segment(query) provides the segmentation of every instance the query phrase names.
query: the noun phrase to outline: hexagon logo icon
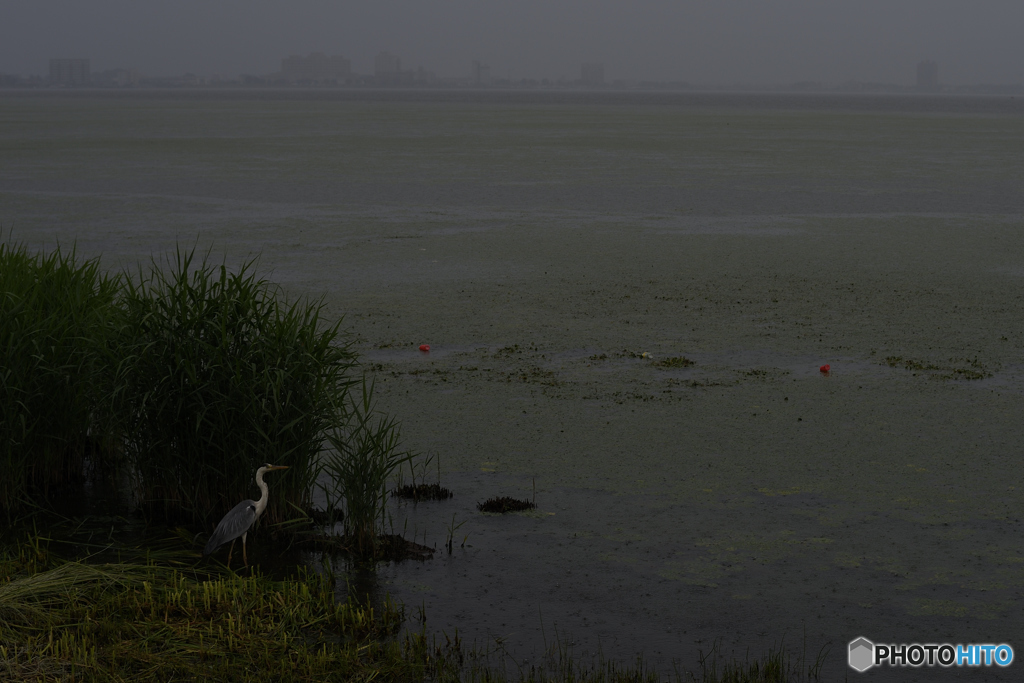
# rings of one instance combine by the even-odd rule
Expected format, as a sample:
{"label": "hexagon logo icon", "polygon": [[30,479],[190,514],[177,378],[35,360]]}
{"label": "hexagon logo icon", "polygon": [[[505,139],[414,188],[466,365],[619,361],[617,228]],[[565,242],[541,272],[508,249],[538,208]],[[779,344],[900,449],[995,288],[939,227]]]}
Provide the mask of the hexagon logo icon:
{"label": "hexagon logo icon", "polygon": [[848,654],[848,663],[850,667],[859,672],[865,671],[873,666],[874,662],[874,644],[862,636],[849,643]]}

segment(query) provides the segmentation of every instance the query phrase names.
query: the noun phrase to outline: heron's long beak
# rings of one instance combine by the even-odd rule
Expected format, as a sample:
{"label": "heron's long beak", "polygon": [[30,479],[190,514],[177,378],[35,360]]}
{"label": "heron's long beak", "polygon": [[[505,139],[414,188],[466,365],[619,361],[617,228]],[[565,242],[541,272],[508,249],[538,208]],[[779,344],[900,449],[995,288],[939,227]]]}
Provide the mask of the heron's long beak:
{"label": "heron's long beak", "polygon": [[288,469],[290,467],[288,466],[279,466],[273,465],[275,466],[270,466],[266,469],[269,470],[267,471]]}

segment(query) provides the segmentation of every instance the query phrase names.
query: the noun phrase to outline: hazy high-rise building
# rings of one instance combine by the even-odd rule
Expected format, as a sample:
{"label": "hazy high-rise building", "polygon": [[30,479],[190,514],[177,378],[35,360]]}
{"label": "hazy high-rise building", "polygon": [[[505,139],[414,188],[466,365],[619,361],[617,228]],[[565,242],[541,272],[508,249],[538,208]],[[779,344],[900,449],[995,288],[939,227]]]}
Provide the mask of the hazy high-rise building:
{"label": "hazy high-rise building", "polygon": [[90,59],[49,59],[49,83],[71,86],[87,85],[90,81]]}
{"label": "hazy high-rise building", "polygon": [[401,61],[399,57],[383,50],[376,56],[374,72],[375,76],[386,79],[395,77],[401,73]]}
{"label": "hazy high-rise building", "polygon": [[474,85],[487,85],[490,81],[490,67],[474,59],[471,66],[471,80]]}
{"label": "hazy high-rise building", "polygon": [[419,85],[428,85],[435,84],[438,80],[435,73],[424,68],[425,67],[419,66],[413,74],[409,74],[412,76],[414,84]]}
{"label": "hazy high-rise building", "polygon": [[917,87],[921,89],[937,89],[939,84],[938,79],[938,67],[936,62],[929,60],[918,63],[917,68]]}
{"label": "hazy high-rise building", "polygon": [[90,79],[91,84],[104,87],[127,87],[138,86],[143,77],[141,73],[132,69],[114,68],[97,73],[91,74]]}
{"label": "hazy high-rise building", "polygon": [[603,85],[605,82],[605,71],[603,63],[587,63],[582,65],[581,74],[581,80],[584,85]]}
{"label": "hazy high-rise building", "polygon": [[351,61],[339,55],[329,56],[319,52],[314,52],[306,57],[292,55],[282,60],[281,72],[284,79],[293,82],[309,82],[314,83],[337,82],[343,82],[351,78]]}

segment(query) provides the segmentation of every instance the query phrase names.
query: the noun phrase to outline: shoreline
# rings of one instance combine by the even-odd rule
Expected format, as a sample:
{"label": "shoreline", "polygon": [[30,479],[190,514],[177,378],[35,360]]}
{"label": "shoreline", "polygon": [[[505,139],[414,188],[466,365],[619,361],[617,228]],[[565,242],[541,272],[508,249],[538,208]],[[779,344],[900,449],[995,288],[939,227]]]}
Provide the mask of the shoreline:
{"label": "shoreline", "polygon": [[164,100],[211,101],[317,102],[447,104],[513,106],[545,105],[560,106],[646,106],[717,110],[765,110],[774,111],[968,115],[1024,116],[1024,90],[1003,92],[929,92],[813,91],[712,88],[704,89],[660,89],[490,88],[390,88],[368,87],[323,88],[239,86],[235,87],[57,88],[0,88],[0,99],[88,99],[134,101]]}

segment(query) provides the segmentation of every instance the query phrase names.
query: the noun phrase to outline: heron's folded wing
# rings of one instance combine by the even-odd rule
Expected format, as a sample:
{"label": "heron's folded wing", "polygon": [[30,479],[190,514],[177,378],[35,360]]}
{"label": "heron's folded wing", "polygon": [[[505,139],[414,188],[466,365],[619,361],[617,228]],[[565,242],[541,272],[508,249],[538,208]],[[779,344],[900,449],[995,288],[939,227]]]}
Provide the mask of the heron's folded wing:
{"label": "heron's folded wing", "polygon": [[247,500],[240,503],[230,510],[220,522],[204,548],[204,555],[210,554],[223,544],[236,539],[249,530],[255,519],[255,510],[256,502],[252,500]]}

